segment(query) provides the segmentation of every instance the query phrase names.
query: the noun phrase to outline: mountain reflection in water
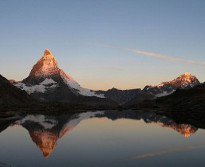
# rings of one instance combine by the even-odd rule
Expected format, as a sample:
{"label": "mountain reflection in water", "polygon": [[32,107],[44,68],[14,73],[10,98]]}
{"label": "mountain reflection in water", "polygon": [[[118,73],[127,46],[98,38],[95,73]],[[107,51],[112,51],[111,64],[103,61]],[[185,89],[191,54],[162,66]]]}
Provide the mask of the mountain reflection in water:
{"label": "mountain reflection in water", "polygon": [[164,116],[158,115],[152,112],[137,111],[98,111],[96,112],[91,112],[72,114],[63,114],[58,116],[40,115],[27,115],[16,120],[12,122],[11,120],[5,120],[0,122],[1,124],[0,130],[3,131],[8,127],[12,125],[18,125],[23,127],[28,130],[29,133],[32,140],[43,153],[44,157],[48,157],[53,151],[57,144],[58,139],[62,138],[64,135],[68,134],[83,120],[91,118],[106,118],[110,119],[114,121],[120,119],[130,119],[138,121],[142,120],[146,123],[154,123],[162,127],[170,128],[176,131],[185,137],[189,137],[199,129],[189,124],[178,124],[173,120],[169,118]]}

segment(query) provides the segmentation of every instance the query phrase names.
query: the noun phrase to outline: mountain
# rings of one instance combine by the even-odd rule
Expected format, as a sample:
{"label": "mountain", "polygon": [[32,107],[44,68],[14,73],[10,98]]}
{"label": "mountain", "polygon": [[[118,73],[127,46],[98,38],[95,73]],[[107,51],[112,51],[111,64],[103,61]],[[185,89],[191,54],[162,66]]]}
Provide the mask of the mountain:
{"label": "mountain", "polygon": [[139,96],[141,92],[141,89],[136,89],[124,90],[120,90],[115,88],[111,88],[113,89],[110,89],[106,91],[96,91],[96,94],[102,94],[106,97],[116,102],[121,105],[122,105],[128,102],[137,96]]}
{"label": "mountain", "polygon": [[180,75],[180,76],[173,80],[172,81],[164,82],[156,86],[145,86],[144,90],[143,88],[143,92],[144,92],[148,93],[157,97],[166,96],[173,93],[177,89],[187,89],[192,88],[200,84],[199,80],[194,76],[189,73],[187,73]]}
{"label": "mountain", "polygon": [[17,107],[24,107],[30,105],[31,105],[35,102],[26,92],[19,89],[12,85],[7,79],[0,75],[0,109],[2,110],[6,110],[10,108]]}
{"label": "mountain", "polygon": [[104,97],[101,95],[96,95],[94,91],[84,88],[83,88],[70,76],[66,74],[63,70],[58,67],[58,64],[55,58],[52,54],[48,49],[46,49],[43,56],[33,67],[28,77],[21,82],[15,85],[16,86],[24,90],[29,94],[40,93],[44,93],[50,90],[52,91],[53,90],[61,86],[67,87],[69,89],[70,93],[71,94],[87,96],[94,96],[102,98]]}
{"label": "mountain", "polygon": [[41,101],[48,102],[56,102],[76,104],[102,105],[116,105],[115,103],[108,99],[103,96],[105,95],[97,94],[91,90],[81,87],[72,77],[68,75],[61,69],[60,69],[56,60],[52,53],[47,49],[46,49],[42,57],[33,67],[28,77],[21,82],[13,85],[25,91],[33,97]]}
{"label": "mountain", "polygon": [[194,76],[189,73],[186,73],[181,75],[172,81],[164,82],[156,86],[145,86],[144,89],[135,89],[125,90],[121,90],[114,88],[110,89],[106,91],[96,91],[96,94],[100,94],[103,95],[108,98],[111,99],[116,102],[120,105],[125,106],[130,106],[138,104],[146,100],[150,100],[154,99],[158,97],[166,96],[173,93],[174,92],[178,89],[187,89],[192,88],[200,84],[199,80]]}
{"label": "mountain", "polygon": [[130,106],[137,105],[142,102],[147,100],[151,100],[160,97],[170,95],[178,89],[189,89],[195,86],[200,84],[199,80],[194,76],[189,73],[186,73],[171,81],[165,82],[155,86],[146,86],[142,89],[119,90],[115,88],[110,89],[106,91],[95,91],[84,88],[79,85],[72,77],[68,75],[61,69],[60,69],[56,60],[52,53],[47,49],[46,49],[42,57],[33,67],[28,77],[21,82],[11,81],[10,82],[17,87],[26,91],[30,95],[36,99],[45,102],[57,102],[70,104],[75,105],[89,105],[93,107],[98,106],[103,106],[116,107],[119,105],[128,107]]}

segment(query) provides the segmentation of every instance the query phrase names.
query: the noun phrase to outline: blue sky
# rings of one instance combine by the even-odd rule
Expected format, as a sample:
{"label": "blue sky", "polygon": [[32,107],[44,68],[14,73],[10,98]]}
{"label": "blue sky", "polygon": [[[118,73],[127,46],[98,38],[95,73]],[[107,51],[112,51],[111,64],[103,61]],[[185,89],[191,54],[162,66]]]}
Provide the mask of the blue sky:
{"label": "blue sky", "polygon": [[[45,49],[49,48],[57,60],[61,68],[70,75],[84,87],[95,89],[106,89],[114,87],[125,89],[143,87],[148,84],[154,85],[166,80],[170,80],[185,72],[190,72],[195,75],[203,82],[205,81],[205,57],[204,53],[205,39],[205,0],[199,0],[102,0],[44,0],[6,0],[0,2],[0,73],[9,79],[21,80],[27,77],[32,67],[36,62],[42,56]],[[125,48],[130,48],[181,59],[186,60],[186,62],[176,61],[170,61],[132,52]],[[195,60],[198,63],[186,63]]]}

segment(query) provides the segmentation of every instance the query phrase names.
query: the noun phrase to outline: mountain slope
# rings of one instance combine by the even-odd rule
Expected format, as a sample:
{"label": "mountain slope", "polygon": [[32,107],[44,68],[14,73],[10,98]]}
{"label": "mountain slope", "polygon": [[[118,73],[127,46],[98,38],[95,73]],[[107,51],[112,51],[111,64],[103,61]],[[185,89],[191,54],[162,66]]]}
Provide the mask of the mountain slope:
{"label": "mountain slope", "polygon": [[161,97],[157,99],[156,100],[156,104],[158,108],[156,112],[170,117],[178,121],[179,122],[186,122],[184,123],[194,124],[201,128],[205,128],[204,119],[205,121],[205,83],[200,85],[199,85],[191,89],[179,89],[171,95],[165,97]]}
{"label": "mountain slope", "polygon": [[164,97],[158,98],[157,101],[156,101],[159,106],[162,106],[166,108],[166,111],[177,112],[184,112],[188,113],[189,111],[193,111],[193,114],[197,112],[200,113],[204,113],[205,115],[205,84],[201,84],[191,89],[184,89],[186,90],[179,89],[171,95]]}
{"label": "mountain slope", "polygon": [[12,85],[7,79],[0,75],[0,103],[1,109],[6,109],[12,107],[22,106],[26,106],[31,104],[34,103],[33,99],[24,91],[21,90]]}

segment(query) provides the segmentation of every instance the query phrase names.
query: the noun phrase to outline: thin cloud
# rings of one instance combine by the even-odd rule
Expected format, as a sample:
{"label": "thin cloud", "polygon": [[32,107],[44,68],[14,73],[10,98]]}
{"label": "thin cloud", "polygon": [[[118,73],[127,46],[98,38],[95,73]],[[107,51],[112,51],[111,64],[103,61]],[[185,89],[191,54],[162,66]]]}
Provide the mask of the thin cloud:
{"label": "thin cloud", "polygon": [[101,66],[97,67],[82,67],[78,69],[86,70],[84,69],[89,70],[95,70],[100,69],[104,70],[113,71],[120,72],[124,70],[123,68],[111,66]]}
{"label": "thin cloud", "polygon": [[201,62],[192,60],[179,58],[173,57],[166,55],[156,53],[142,50],[139,50],[131,48],[123,48],[125,49],[132,52],[136,54],[139,54],[151,57],[156,57],[154,58],[165,60],[171,62],[179,62],[187,64],[191,64],[196,65],[205,66],[205,62]]}
{"label": "thin cloud", "polygon": [[194,65],[205,66],[205,62],[192,60],[180,58],[167,55],[151,52],[150,51],[140,50],[133,48],[127,48],[118,46],[106,45],[102,45],[105,47],[114,48],[123,49],[139,55],[143,55],[145,56],[152,57],[163,60],[170,62],[178,62],[186,64],[190,64]]}

